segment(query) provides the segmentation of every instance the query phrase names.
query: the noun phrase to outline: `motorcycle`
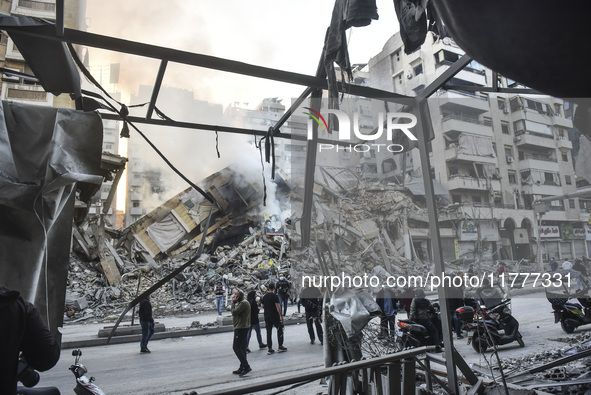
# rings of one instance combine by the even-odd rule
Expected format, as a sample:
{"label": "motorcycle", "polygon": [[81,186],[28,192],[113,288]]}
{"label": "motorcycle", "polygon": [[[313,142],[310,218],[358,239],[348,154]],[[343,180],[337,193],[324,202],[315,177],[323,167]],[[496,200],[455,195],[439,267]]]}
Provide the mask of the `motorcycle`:
{"label": "motorcycle", "polygon": [[[18,380],[26,387],[17,387],[17,395],[60,395],[60,391],[55,387],[32,388],[39,382],[39,373],[29,366],[24,359],[19,359]],[[80,363],[80,358],[82,354],[82,350],[76,349],[71,353],[75,358],[74,364],[71,365],[69,369],[74,375],[76,380],[76,385],[74,389],[75,394],[80,395],[107,395],[99,387],[92,383],[96,379],[93,377],[88,378],[85,375],[88,371],[86,367]]]}
{"label": "motorcycle", "polygon": [[568,334],[573,333],[576,328],[583,325],[591,324],[591,298],[589,297],[577,299],[579,303],[571,302],[568,297],[566,298],[561,295],[546,295],[552,306],[555,322],[556,323],[560,322],[562,330]]}
{"label": "motorcycle", "polygon": [[525,346],[519,330],[519,322],[511,315],[508,305],[511,299],[507,299],[498,304],[489,308],[480,305],[476,310],[471,306],[463,306],[455,310],[456,314],[462,322],[464,327],[468,332],[468,342],[476,352],[483,353],[490,347],[508,344],[516,340],[521,348]]}
{"label": "motorcycle", "polygon": [[397,343],[398,349],[414,348],[429,344],[428,343],[428,334],[427,330],[424,326],[409,320],[398,320],[397,325],[401,334],[399,336],[396,341]]}
{"label": "motorcycle", "polygon": [[[398,349],[400,350],[408,348],[415,348],[432,344],[427,328],[425,326],[410,320],[399,320],[397,323],[399,335],[397,337],[396,341]],[[434,310],[431,316],[431,321],[440,334],[438,335],[441,339],[441,326],[439,306],[437,303],[433,303]]]}

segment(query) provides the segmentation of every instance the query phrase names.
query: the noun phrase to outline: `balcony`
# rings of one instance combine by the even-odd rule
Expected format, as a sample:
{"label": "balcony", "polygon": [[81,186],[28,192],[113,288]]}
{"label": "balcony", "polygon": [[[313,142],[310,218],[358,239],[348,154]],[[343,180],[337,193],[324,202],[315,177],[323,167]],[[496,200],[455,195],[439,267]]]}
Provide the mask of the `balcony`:
{"label": "balcony", "polygon": [[559,166],[557,160],[553,158],[548,158],[543,156],[535,155],[527,155],[523,159],[519,159],[519,170],[523,170],[534,169],[540,171],[555,172],[559,172]]}
{"label": "balcony", "polygon": [[135,192],[133,193],[131,193],[130,198],[131,201],[141,201],[142,199],[142,194]]}
{"label": "balcony", "polygon": [[569,150],[572,150],[572,142],[565,137],[559,137],[557,141],[557,146],[561,151],[565,152]]}
{"label": "balcony", "polygon": [[490,156],[485,156],[471,155],[458,152],[458,147],[449,147],[444,152],[444,157],[447,162],[451,162],[470,163],[475,162],[479,163],[492,164],[497,164],[497,158]]}
{"label": "balcony", "polygon": [[564,194],[562,187],[557,185],[540,183],[541,184],[524,184],[522,187],[524,194],[533,195],[531,194],[540,195],[553,195],[555,196]]}
{"label": "balcony", "polygon": [[15,14],[25,16],[42,18],[54,20],[55,18],[56,6],[55,1],[30,1],[14,0],[12,3],[12,7],[11,12]]}
{"label": "balcony", "polygon": [[573,127],[573,123],[572,120],[559,116],[555,116],[553,117],[554,125],[562,127],[567,129],[571,129]]}
{"label": "balcony", "polygon": [[515,137],[514,140],[515,144],[518,148],[525,149],[529,150],[542,148],[549,149],[555,149],[556,145],[555,140],[551,138],[548,138],[530,134],[527,132],[522,134]]}
{"label": "balcony", "polygon": [[130,215],[135,216],[142,216],[143,214],[143,209],[140,207],[134,207],[130,208]]}
{"label": "balcony", "polygon": [[[473,190],[484,191],[489,190],[486,179],[480,179],[480,181],[477,179],[472,177],[468,177],[456,176],[458,177],[453,177],[448,180],[447,185],[448,190]],[[493,190],[500,190],[501,185],[499,180],[491,180],[491,186]]]}
{"label": "balcony", "polygon": [[443,133],[452,132],[452,131],[469,133],[474,134],[490,137],[492,137],[492,129],[491,125],[486,125],[476,119],[472,118],[463,117],[454,115],[448,115],[442,119],[441,127]]}
{"label": "balcony", "polygon": [[450,110],[466,108],[468,109],[467,111],[484,113],[490,110],[488,101],[484,97],[471,93],[456,91],[439,90],[435,98],[431,99],[428,99],[431,105],[431,100],[434,100],[436,104],[443,109]]}
{"label": "balcony", "polygon": [[6,99],[18,102],[29,102],[51,104],[53,96],[49,94],[39,85],[35,85],[15,83],[4,83],[2,86],[2,94]]}

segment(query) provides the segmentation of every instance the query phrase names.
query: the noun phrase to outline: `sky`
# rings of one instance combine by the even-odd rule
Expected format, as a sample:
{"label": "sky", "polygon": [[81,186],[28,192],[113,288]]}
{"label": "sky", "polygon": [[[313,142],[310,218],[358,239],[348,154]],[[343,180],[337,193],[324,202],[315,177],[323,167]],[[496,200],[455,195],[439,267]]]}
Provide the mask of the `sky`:
{"label": "sky", "polygon": [[[310,75],[315,74],[319,61],[326,31],[330,23],[334,1],[290,0],[180,0],[158,1],[134,0],[117,1],[109,0],[87,0],[86,24],[88,32],[134,41],[233,60],[260,66]],[[298,97],[306,87],[195,67],[169,63],[163,85],[193,91],[194,99],[224,105],[237,103],[241,106],[252,108],[265,97],[280,97],[288,108],[291,98]],[[220,160],[215,155],[215,135],[211,132],[187,132],[172,128],[164,133],[146,133],[180,171],[195,183],[237,160],[247,163],[251,169],[261,165],[259,153],[239,140],[235,135],[219,133]],[[161,61],[91,48],[89,54],[91,71],[117,63],[121,64],[119,82],[115,87],[121,94],[121,101],[129,105],[130,95],[136,94],[140,85],[153,85]],[[367,63],[370,58],[380,52],[386,42],[399,28],[392,1],[378,0],[377,4],[379,17],[366,27],[350,28],[347,33],[351,63]],[[187,119],[177,113],[184,106],[160,101],[156,105],[175,120],[197,122],[187,110]],[[177,176],[166,177],[171,196],[189,186]],[[119,195],[117,209],[123,208],[124,200]],[[160,158],[155,157],[153,163],[166,167]],[[266,166],[265,172],[269,180],[270,166]],[[198,158],[197,163],[186,158]],[[125,151],[120,151],[120,155],[127,156]],[[126,140],[121,145],[125,150]],[[169,198],[161,195],[158,199]]]}
{"label": "sky", "polygon": [[[134,0],[117,1],[107,0],[87,0],[87,23],[89,32],[239,61],[256,65],[311,75],[315,74],[323,45],[326,30],[330,23],[334,1],[313,0],[253,0],[249,1],[227,0],[188,0],[156,1]],[[169,65],[164,84],[193,90],[196,98],[225,105],[235,102],[248,103],[255,106],[263,97],[298,97],[305,87],[285,84],[194,67]],[[351,63],[365,63],[380,51],[387,39],[399,30],[392,1],[377,1],[379,17],[368,26],[348,29],[349,50]],[[121,79],[119,85],[124,101],[127,94],[136,90],[139,83],[152,85],[160,62],[153,60],[94,49],[90,55],[91,65],[107,65],[111,63],[121,63]]]}

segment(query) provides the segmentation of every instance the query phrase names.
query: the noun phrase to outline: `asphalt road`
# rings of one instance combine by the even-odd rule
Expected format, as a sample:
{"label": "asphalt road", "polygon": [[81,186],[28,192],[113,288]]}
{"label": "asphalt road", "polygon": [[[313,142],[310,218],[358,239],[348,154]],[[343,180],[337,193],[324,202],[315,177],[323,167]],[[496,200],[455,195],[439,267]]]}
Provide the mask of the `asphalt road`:
{"label": "asphalt road", "polygon": [[[307,369],[324,366],[323,350],[319,343],[310,345],[306,328],[304,324],[286,326],[285,344],[287,352],[267,355],[265,350],[258,350],[255,339],[251,339],[252,353],[247,356],[253,370],[247,377],[240,378],[231,373],[239,364],[231,348],[232,332],[183,338],[158,340],[150,342],[151,354],[139,354],[139,344],[134,343],[84,348],[81,362],[89,369],[89,376],[97,377],[95,383],[108,394],[179,394],[193,390],[199,393],[235,386],[248,380],[252,382],[267,379],[281,373],[303,372]],[[554,324],[551,306],[542,293],[512,297],[512,312],[520,323],[520,329],[527,347],[520,348],[516,342],[499,348],[500,358],[517,358],[525,355],[564,347],[566,339],[591,327],[587,326],[577,329],[573,335],[563,333],[559,324]],[[70,350],[64,350],[58,365],[48,372],[42,373],[42,385],[55,385],[64,394],[73,394],[74,378],[68,368],[73,361]],[[483,357],[475,352],[464,340],[454,340],[455,346],[468,363],[474,363],[485,366],[486,362]],[[309,388],[286,392],[290,394],[317,393]],[[320,384],[314,383],[315,388],[322,390]]]}

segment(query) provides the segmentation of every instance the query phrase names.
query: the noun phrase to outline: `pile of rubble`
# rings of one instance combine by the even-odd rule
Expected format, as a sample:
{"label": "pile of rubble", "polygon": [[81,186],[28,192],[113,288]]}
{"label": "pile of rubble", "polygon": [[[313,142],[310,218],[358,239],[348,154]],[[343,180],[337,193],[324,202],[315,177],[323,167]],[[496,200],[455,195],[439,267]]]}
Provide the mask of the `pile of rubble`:
{"label": "pile of rubble", "polygon": [[[123,230],[106,229],[96,217],[75,226],[73,250],[69,274],[64,322],[92,319],[114,320],[130,301],[195,256],[204,237],[205,248],[199,258],[151,295],[156,315],[182,314],[213,310],[215,304],[212,290],[216,280],[224,279],[228,288],[239,287],[245,291],[265,289],[265,284],[276,279],[280,272],[287,274],[295,288],[301,284],[301,276],[323,274],[318,247],[330,258],[330,273],[354,275],[361,273],[383,277],[391,275],[426,275],[434,270],[433,262],[417,259],[421,251],[413,251],[411,261],[409,248],[414,249],[409,227],[428,229],[429,217],[420,197],[413,194],[408,188],[382,181],[362,183],[353,173],[342,169],[323,168],[314,188],[313,220],[310,231],[313,247],[300,249],[298,243],[301,237],[298,227],[300,223],[301,190],[280,179],[274,195],[267,200],[289,202],[290,208],[280,207],[291,215],[283,217],[283,229],[275,235],[265,229],[261,192],[256,184],[229,168],[216,173],[204,180],[208,194],[215,197],[215,205],[190,187]],[[467,270],[467,262],[455,262],[448,266],[456,270]],[[453,207],[441,211],[441,217],[454,216]],[[204,231],[209,212],[211,225]]]}
{"label": "pile of rubble", "polygon": [[[518,358],[502,358],[501,363],[504,374],[504,380],[510,388],[517,386],[522,390],[544,391],[542,393],[575,394],[587,395],[591,394],[591,332],[588,331],[565,339],[566,346],[552,350],[531,354]],[[491,381],[495,382],[500,386],[503,380],[496,365],[492,373],[483,367],[473,367]]]}
{"label": "pile of rubble", "polygon": [[[212,292],[216,281],[224,279],[227,287],[238,287],[246,291],[254,289],[264,291],[264,285],[269,281],[275,281],[279,272],[289,270],[291,258],[286,258],[280,242],[264,236],[261,230],[251,228],[252,234],[245,235],[243,241],[234,246],[221,246],[207,254],[202,254],[195,262],[157,290],[151,296],[155,316],[161,316],[203,312],[213,310],[215,305],[215,297]],[[98,263],[85,261],[75,254],[71,254],[64,322],[76,322],[89,319],[99,321],[115,321],[128,303],[163,277],[189,260],[197,252],[196,248],[189,249],[173,257],[167,257],[155,263],[139,263],[123,259],[122,275],[117,285],[109,285],[107,279]],[[125,250],[120,250],[120,258],[124,256]],[[280,255],[282,264],[278,265]]]}

